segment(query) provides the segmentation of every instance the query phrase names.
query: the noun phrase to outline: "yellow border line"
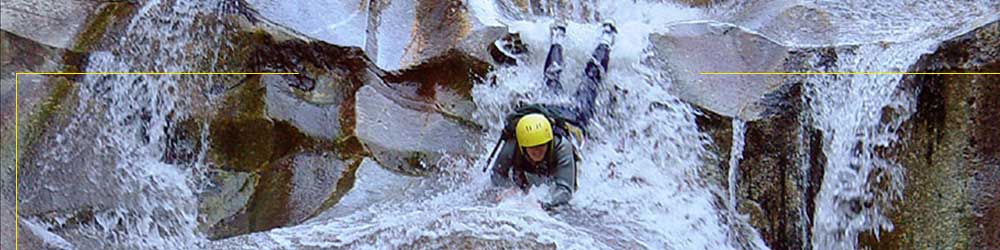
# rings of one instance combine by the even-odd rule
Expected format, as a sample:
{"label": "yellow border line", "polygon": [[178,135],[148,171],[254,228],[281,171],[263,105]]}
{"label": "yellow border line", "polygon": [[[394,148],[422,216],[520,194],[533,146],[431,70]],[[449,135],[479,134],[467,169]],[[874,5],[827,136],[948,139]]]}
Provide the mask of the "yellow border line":
{"label": "yellow border line", "polygon": [[998,75],[1000,72],[942,72],[938,73],[930,72],[700,72],[701,75]]}
{"label": "yellow border line", "polygon": [[19,76],[22,75],[297,75],[300,73],[294,72],[15,72],[15,165],[15,227],[15,250],[19,250],[19,221],[20,217],[19,212],[19,119]]}

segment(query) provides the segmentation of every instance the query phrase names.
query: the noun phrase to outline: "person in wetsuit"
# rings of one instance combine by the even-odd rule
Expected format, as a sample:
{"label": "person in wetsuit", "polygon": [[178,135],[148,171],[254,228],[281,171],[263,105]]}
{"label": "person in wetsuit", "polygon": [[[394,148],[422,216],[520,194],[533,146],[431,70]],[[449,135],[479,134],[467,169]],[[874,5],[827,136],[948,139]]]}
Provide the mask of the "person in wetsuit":
{"label": "person in wetsuit", "polygon": [[[611,22],[603,22],[600,41],[585,69],[583,81],[574,94],[575,105],[567,107],[551,106],[544,109],[551,112],[535,112],[508,119],[508,123],[515,124],[515,140],[503,141],[503,146],[493,165],[491,178],[494,185],[505,187],[516,187],[526,192],[530,187],[547,183],[552,187],[551,200],[542,204],[542,208],[549,209],[568,204],[577,188],[578,160],[575,146],[570,141],[570,132],[563,126],[554,126],[553,124],[569,123],[578,126],[586,126],[594,114],[594,107],[598,88],[607,72],[610,48],[613,44],[617,29]],[[562,41],[565,37],[565,24],[557,22],[550,28],[551,36],[551,46],[545,62],[544,71],[545,82],[549,89],[558,93],[562,91],[560,76],[563,64]]]}

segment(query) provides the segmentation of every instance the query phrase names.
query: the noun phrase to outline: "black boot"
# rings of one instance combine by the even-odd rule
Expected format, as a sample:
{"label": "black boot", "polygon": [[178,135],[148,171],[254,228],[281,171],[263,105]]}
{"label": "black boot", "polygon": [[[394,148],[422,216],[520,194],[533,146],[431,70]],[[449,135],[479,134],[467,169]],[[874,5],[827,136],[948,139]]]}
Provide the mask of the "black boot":
{"label": "black boot", "polygon": [[551,24],[550,29],[550,43],[554,45],[555,44],[559,44],[561,45],[565,38],[566,27],[566,23],[561,20],[556,20]]}
{"label": "black boot", "polygon": [[550,25],[550,42],[551,44],[548,55],[545,62],[544,73],[545,82],[549,89],[557,93],[562,90],[560,79],[560,75],[563,68],[563,64],[562,43],[565,38],[566,25],[563,21],[557,20]]}
{"label": "black boot", "polygon": [[612,20],[607,20],[602,23],[602,34],[600,38],[600,44],[606,44],[609,46],[613,46],[615,40],[615,36],[616,36],[618,32],[616,27]]}

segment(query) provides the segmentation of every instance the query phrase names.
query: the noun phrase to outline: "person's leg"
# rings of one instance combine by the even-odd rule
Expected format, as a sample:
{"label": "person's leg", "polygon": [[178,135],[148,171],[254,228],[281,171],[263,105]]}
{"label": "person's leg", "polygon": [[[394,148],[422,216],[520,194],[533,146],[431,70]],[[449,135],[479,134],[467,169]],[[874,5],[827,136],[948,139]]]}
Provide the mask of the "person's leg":
{"label": "person's leg", "polygon": [[576,103],[576,110],[578,122],[582,125],[587,125],[592,117],[594,112],[595,101],[598,89],[603,80],[607,70],[608,66],[610,47],[614,42],[614,37],[617,33],[615,26],[610,22],[606,22],[602,24],[603,32],[600,43],[593,52],[591,60],[587,63],[583,81],[578,88],[574,96]]}
{"label": "person's leg", "polygon": [[560,76],[563,66],[563,54],[562,41],[565,35],[565,24],[560,21],[555,21],[550,28],[551,42],[550,40],[551,45],[544,66],[544,76],[546,85],[552,90],[557,92],[563,90],[560,81]]}

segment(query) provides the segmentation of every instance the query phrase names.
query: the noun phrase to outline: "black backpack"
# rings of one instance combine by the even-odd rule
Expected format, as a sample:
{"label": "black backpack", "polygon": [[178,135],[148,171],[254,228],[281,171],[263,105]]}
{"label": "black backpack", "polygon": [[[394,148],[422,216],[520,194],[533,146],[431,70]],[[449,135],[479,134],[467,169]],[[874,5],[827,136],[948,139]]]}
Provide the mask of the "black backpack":
{"label": "black backpack", "polygon": [[516,125],[520,118],[529,114],[538,113],[543,115],[548,118],[553,127],[553,133],[558,136],[564,136],[562,137],[572,136],[580,142],[584,142],[585,132],[580,125],[576,124],[570,117],[570,115],[561,110],[547,107],[542,104],[531,104],[516,108],[515,112],[505,117],[505,124],[500,138],[503,140],[513,140],[516,132]]}

